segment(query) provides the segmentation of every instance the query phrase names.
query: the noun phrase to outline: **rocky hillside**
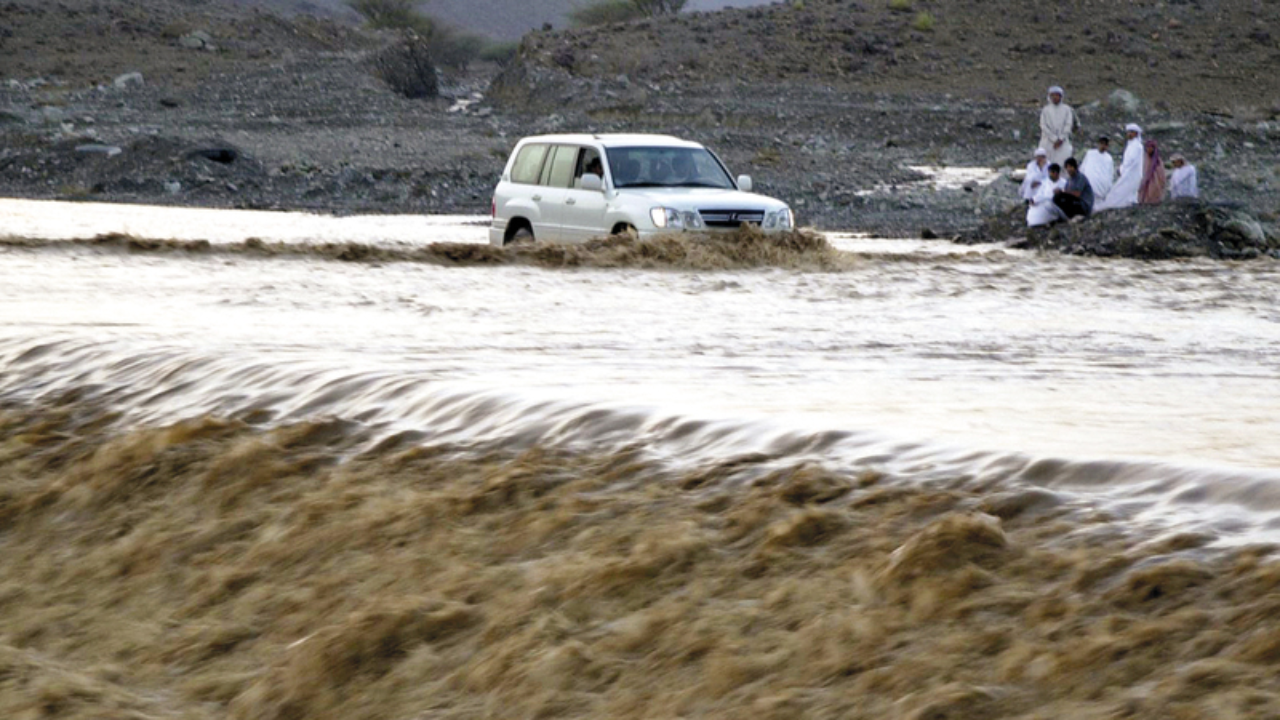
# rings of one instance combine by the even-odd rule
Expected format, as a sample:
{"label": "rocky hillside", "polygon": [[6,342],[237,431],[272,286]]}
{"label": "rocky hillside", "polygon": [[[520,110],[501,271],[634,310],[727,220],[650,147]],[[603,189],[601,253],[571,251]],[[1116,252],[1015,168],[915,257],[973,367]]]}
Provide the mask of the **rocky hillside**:
{"label": "rocky hillside", "polygon": [[798,2],[635,23],[630,25],[537,34],[526,40],[524,58],[527,64],[559,68],[581,77],[608,79],[624,74],[633,80],[781,84],[824,84],[875,91],[947,94],[960,98],[1038,104],[1049,84],[1065,85],[1070,102],[1098,100],[1119,86],[1169,108],[1221,113],[1269,115],[1280,110],[1280,75],[1269,70],[1280,65],[1280,3],[1239,0],[1189,2],[1088,0],[1050,5],[1029,0],[951,0],[944,2],[865,0],[807,0]]}

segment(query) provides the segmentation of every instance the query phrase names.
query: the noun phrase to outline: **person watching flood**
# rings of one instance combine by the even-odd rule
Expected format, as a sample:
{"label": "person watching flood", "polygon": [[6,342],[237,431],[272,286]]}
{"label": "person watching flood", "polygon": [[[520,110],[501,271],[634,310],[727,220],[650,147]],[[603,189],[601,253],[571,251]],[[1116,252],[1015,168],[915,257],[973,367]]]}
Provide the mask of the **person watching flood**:
{"label": "person watching flood", "polygon": [[1040,185],[1032,199],[1027,212],[1027,227],[1033,227],[1050,224],[1057,221],[1065,219],[1064,213],[1055,203],[1056,191],[1065,187],[1065,181],[1060,176],[1061,166],[1051,163],[1048,167],[1048,179]]}
{"label": "person watching flood", "polygon": [[1074,158],[1068,158],[1064,165],[1066,174],[1065,185],[1060,189],[1055,190],[1053,201],[1068,220],[1083,219],[1091,214],[1094,206],[1094,193],[1089,180],[1080,170],[1078,163]]}
{"label": "person watching flood", "polygon": [[1132,123],[1126,126],[1127,143],[1122,157],[1118,178],[1106,196],[1104,201],[1095,207],[1095,211],[1109,209],[1130,207],[1138,203],[1140,187],[1144,176],[1144,161],[1145,153],[1141,127]]}
{"label": "person watching flood", "polygon": [[1109,151],[1109,137],[1103,135],[1097,139],[1097,147],[1087,151],[1078,168],[1088,179],[1094,194],[1095,202],[1101,202],[1106,198],[1114,183],[1116,171],[1114,159]]}
{"label": "person watching flood", "polygon": [[1034,153],[1033,160],[1028,163],[1025,176],[1020,186],[1019,193],[1025,204],[1031,204],[1036,192],[1044,181],[1048,181],[1048,152],[1042,148],[1037,148]]}
{"label": "person watching flood", "polygon": [[1039,146],[1048,152],[1049,163],[1060,164],[1073,155],[1073,151],[1070,136],[1077,126],[1077,120],[1073,108],[1064,102],[1065,93],[1061,87],[1056,85],[1048,89],[1048,102],[1042,109],[1040,117],[1041,136]]}
{"label": "person watching flood", "polygon": [[1174,199],[1187,198],[1198,198],[1198,180],[1196,167],[1188,163],[1182,154],[1173,154],[1170,159],[1170,164],[1174,169],[1170,175],[1169,180],[1170,197]]}
{"label": "person watching flood", "polygon": [[1160,155],[1157,142],[1153,140],[1146,140],[1145,145],[1145,151],[1143,175],[1139,190],[1139,202],[1143,204],[1152,205],[1161,203],[1165,195],[1167,179],[1164,165]]}

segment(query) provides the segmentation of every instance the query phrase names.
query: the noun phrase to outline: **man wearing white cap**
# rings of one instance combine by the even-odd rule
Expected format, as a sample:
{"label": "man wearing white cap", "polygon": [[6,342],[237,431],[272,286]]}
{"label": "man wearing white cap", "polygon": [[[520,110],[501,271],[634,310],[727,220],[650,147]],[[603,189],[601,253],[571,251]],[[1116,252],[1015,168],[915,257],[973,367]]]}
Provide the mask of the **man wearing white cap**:
{"label": "man wearing white cap", "polygon": [[1020,188],[1020,196],[1026,203],[1030,203],[1041,184],[1048,179],[1048,171],[1047,152],[1042,148],[1037,148],[1034,153],[1034,159],[1026,166],[1026,174]]}
{"label": "man wearing white cap", "polygon": [[1196,167],[1186,162],[1185,157],[1181,154],[1174,154],[1171,158],[1171,164],[1174,169],[1169,178],[1170,196],[1175,199],[1182,198],[1198,198],[1198,183]]}
{"label": "man wearing white cap", "polygon": [[1145,153],[1141,127],[1131,123],[1125,128],[1128,141],[1121,162],[1118,178],[1103,201],[1095,207],[1095,213],[1101,210],[1129,207],[1137,204],[1139,191],[1143,175],[1143,166]]}
{"label": "man wearing white cap", "polygon": [[1065,94],[1061,86],[1052,86],[1048,92],[1048,102],[1042,109],[1040,120],[1041,136],[1039,146],[1047,151],[1050,164],[1061,164],[1072,155],[1073,149],[1070,140],[1070,136],[1077,124],[1076,116],[1073,109],[1063,101]]}

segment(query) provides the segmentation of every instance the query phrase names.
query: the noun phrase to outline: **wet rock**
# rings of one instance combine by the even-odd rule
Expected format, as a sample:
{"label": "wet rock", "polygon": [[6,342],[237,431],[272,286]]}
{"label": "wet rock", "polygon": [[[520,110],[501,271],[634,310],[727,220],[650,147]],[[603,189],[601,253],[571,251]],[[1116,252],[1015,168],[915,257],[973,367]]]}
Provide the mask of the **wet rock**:
{"label": "wet rock", "polygon": [[127,89],[133,87],[140,87],[144,85],[145,81],[141,72],[131,72],[117,76],[113,81],[113,86],[118,89]]}
{"label": "wet rock", "polygon": [[1079,223],[1061,223],[1045,227],[1025,228],[1025,210],[1019,207],[986,220],[983,230],[961,237],[960,242],[986,242],[1008,240],[1013,247],[1059,251],[1068,254],[1147,259],[1169,259],[1183,257],[1210,257],[1222,259],[1250,259],[1260,257],[1274,248],[1268,237],[1268,228],[1246,209],[1232,206],[1195,201],[1176,201],[1154,206],[1140,206],[1103,212]]}

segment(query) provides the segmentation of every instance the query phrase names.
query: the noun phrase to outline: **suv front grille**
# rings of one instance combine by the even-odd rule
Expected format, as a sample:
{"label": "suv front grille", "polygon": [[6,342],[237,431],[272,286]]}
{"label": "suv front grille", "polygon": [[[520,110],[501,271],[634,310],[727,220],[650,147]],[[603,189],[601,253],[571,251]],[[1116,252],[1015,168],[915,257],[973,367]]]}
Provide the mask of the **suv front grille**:
{"label": "suv front grille", "polygon": [[736,228],[745,223],[755,225],[759,225],[763,222],[765,213],[760,210],[705,209],[698,210],[707,227]]}

